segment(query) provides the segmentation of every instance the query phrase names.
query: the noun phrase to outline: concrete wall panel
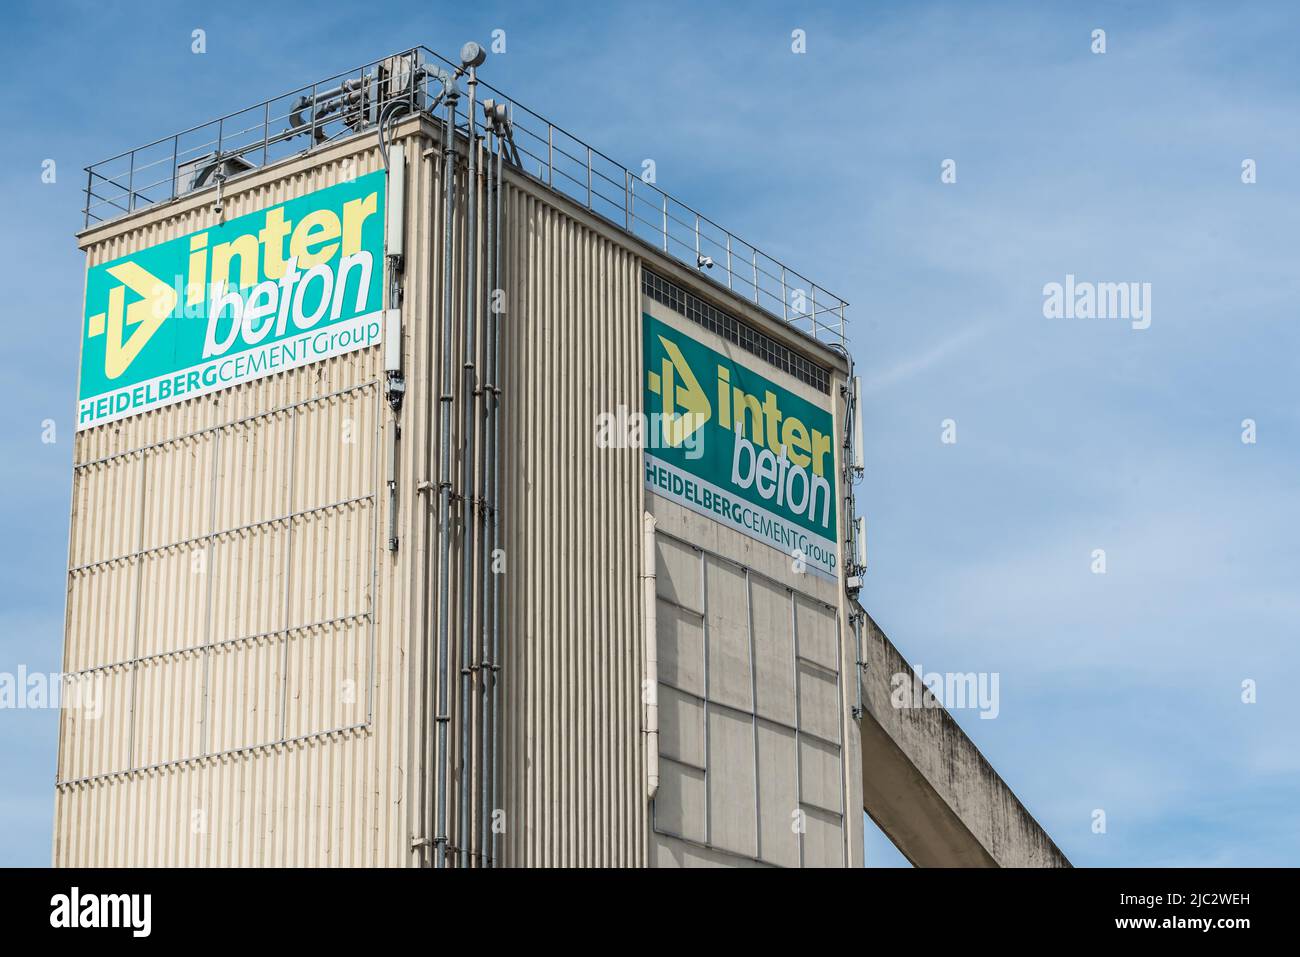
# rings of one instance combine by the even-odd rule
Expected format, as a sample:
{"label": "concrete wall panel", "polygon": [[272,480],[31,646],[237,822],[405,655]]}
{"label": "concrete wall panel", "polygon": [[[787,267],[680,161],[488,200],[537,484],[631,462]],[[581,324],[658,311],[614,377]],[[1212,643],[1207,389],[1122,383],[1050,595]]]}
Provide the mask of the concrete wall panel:
{"label": "concrete wall panel", "polygon": [[799,867],[799,838],[793,827],[793,815],[799,806],[799,787],[795,732],[791,729],[760,720],[758,724],[758,754],[761,857],[781,866]]}
{"label": "concrete wall panel", "polygon": [[710,707],[708,718],[709,738],[708,745],[710,842],[713,846],[746,857],[757,857],[757,805],[755,799],[755,734],[752,718],[732,712],[721,706]]}

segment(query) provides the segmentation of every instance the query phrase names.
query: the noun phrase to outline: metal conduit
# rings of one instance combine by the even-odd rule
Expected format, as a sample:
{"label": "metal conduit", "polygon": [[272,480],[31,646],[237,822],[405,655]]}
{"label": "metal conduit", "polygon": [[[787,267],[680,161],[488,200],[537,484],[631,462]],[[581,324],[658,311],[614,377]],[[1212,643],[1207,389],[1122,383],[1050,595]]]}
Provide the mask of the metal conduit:
{"label": "metal conduit", "polygon": [[[481,758],[478,801],[479,847],[483,866],[491,866],[489,843],[491,806],[490,801],[490,767],[492,747],[490,736],[490,687],[495,681],[488,628],[490,591],[488,584],[492,558],[488,545],[488,521],[494,506],[491,472],[495,449],[491,432],[493,412],[493,331],[491,319],[496,253],[494,245],[496,235],[492,212],[495,184],[493,180],[493,156],[495,149],[495,133],[488,116],[486,124],[488,131],[488,152],[485,161],[485,212],[484,219],[486,242],[484,275],[486,280],[484,324],[483,431],[482,453],[483,499],[479,514],[479,586],[481,611],[478,637],[480,660],[480,720]],[[485,112],[491,103],[484,103]]]}
{"label": "metal conduit", "polygon": [[[492,361],[493,409],[491,427],[493,454],[491,472],[492,488],[491,541],[494,559],[500,548],[501,445],[500,376],[501,362],[501,316],[504,311],[504,290],[502,282],[502,190],[503,148],[506,142],[511,142],[508,125],[504,125],[506,140],[498,139],[498,148],[495,158],[493,213],[496,242],[493,270],[493,296],[502,296],[499,305],[495,303],[489,318],[492,335]],[[493,574],[490,581],[493,678],[492,685],[492,751],[488,764],[491,781],[492,808],[500,808],[500,777],[497,766],[503,752],[502,743],[500,697],[500,575]],[[498,833],[494,827],[491,837],[491,854],[494,867],[500,859]]]}
{"label": "metal conduit", "polygon": [[857,392],[853,385],[856,377],[853,357],[844,346],[831,344],[831,348],[845,358],[848,368],[848,377],[840,388],[844,410],[841,449],[842,466],[840,476],[844,491],[842,523],[845,527],[841,541],[845,564],[844,589],[850,604],[848,624],[852,630],[855,650],[853,674],[855,685],[855,704],[852,709],[853,719],[860,719],[863,713],[862,676],[864,665],[862,654],[862,636],[863,614],[860,609],[854,611],[853,606],[857,604],[863,568],[858,565],[858,529],[854,488],[855,480],[860,473],[857,463],[862,451],[856,447],[860,441],[855,426],[860,414]]}
{"label": "metal conduit", "polygon": [[438,741],[436,795],[437,813],[434,861],[437,868],[447,866],[447,787],[450,775],[450,755],[447,748],[449,617],[448,605],[450,552],[449,519],[449,501],[451,481],[450,440],[453,395],[451,355],[453,293],[452,277],[453,263],[452,253],[455,167],[454,146],[455,112],[458,93],[453,85],[447,92],[443,134],[442,178],[443,182],[443,208],[442,327],[439,345],[442,355],[439,407],[439,474],[438,497],[439,549],[438,645],[438,683],[435,721]]}
{"label": "metal conduit", "polygon": [[492,567],[499,545],[500,449],[500,312],[503,304],[497,301],[501,293],[501,203],[503,154],[507,140],[503,106],[488,100],[483,105],[492,134],[492,145],[487,160],[491,167],[486,198],[487,267],[487,309],[484,315],[486,341],[484,355],[485,456],[484,461],[485,504],[483,515],[481,581],[483,589],[482,638],[484,658],[482,674],[482,720],[483,750],[480,843],[487,866],[498,866],[497,834],[491,819],[499,805],[497,763],[500,754],[499,675],[499,580]]}

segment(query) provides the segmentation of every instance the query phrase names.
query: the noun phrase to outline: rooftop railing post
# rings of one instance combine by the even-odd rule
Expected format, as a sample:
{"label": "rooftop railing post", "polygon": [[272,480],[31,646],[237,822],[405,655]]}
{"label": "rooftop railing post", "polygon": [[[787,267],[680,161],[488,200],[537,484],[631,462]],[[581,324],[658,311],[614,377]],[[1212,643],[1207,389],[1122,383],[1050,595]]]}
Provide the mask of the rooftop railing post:
{"label": "rooftop railing post", "polygon": [[548,122],[548,146],[547,169],[548,174],[547,185],[552,188],[554,183],[553,177],[554,169],[553,159],[554,147],[554,125]]}
{"label": "rooftop railing post", "polygon": [[134,173],[135,153],[134,149],[130,155],[128,178],[128,213],[134,210]]}
{"label": "rooftop railing post", "polygon": [[662,201],[662,249],[666,254],[668,251],[668,199],[667,194],[661,191]]}
{"label": "rooftop railing post", "polygon": [[625,170],[627,190],[627,205],[628,209],[627,222],[627,229],[635,235],[635,231],[633,227],[633,221],[635,217],[634,205],[635,203],[635,180],[632,176],[630,170]]}
{"label": "rooftop railing post", "polygon": [[[369,93],[366,86],[367,77],[366,72],[366,66],[362,66],[358,72],[356,94],[356,113],[358,125],[363,127],[366,122],[366,100]],[[378,102],[380,91],[379,79],[377,69],[374,78],[374,90],[376,117],[377,121]],[[345,108],[343,116],[346,123],[347,112]],[[347,103],[347,94],[343,101]]]}
{"label": "rooftop railing post", "polygon": [[587,206],[588,210],[592,210],[592,149],[589,145],[587,148]]}
{"label": "rooftop railing post", "polygon": [[216,151],[214,155],[214,159],[219,162],[222,157],[222,152],[224,132],[224,118],[218,120],[218,136],[216,144]]}
{"label": "rooftop railing post", "polygon": [[811,329],[813,338],[817,338],[817,326],[816,291],[816,286],[813,285],[810,292],[811,298]]}
{"label": "rooftop railing post", "polygon": [[754,294],[754,302],[759,305],[759,280],[757,262],[757,250],[751,247],[751,256],[753,272]]}
{"label": "rooftop railing post", "polygon": [[84,228],[88,228],[89,224],[91,201],[93,190],[93,169],[89,167],[86,169],[87,175],[87,179],[85,199],[84,218]]}
{"label": "rooftop railing post", "polygon": [[729,232],[726,235],[726,251],[727,273],[727,281],[728,289],[732,289],[733,280],[732,273],[732,255],[731,242],[732,238]]}
{"label": "rooftop railing post", "polygon": [[268,163],[269,135],[270,111],[270,101],[268,100],[264,105],[264,127],[262,166],[265,167]]}
{"label": "rooftop railing post", "polygon": [[[409,77],[406,81],[407,91],[408,113],[416,113],[416,104],[417,86],[419,82],[417,68],[418,59],[413,49],[404,55],[403,60],[405,67],[409,72]],[[385,106],[388,93],[384,88],[380,75],[380,67],[383,61],[378,61],[373,65],[375,74],[374,85],[375,96],[374,113],[377,124]],[[390,73],[388,80],[392,84],[392,78]]]}
{"label": "rooftop railing post", "polygon": [[317,106],[316,100],[317,90],[317,84],[313,83],[312,94],[309,107],[311,114],[312,121],[309,136],[309,143],[307,149],[308,153],[316,146]]}
{"label": "rooftop railing post", "polygon": [[179,176],[179,133],[173,137],[173,170],[171,196],[172,200],[177,197],[179,190],[178,178]]}
{"label": "rooftop railing post", "polygon": [[846,344],[845,321],[845,304],[841,300],[839,307],[839,331],[841,344]]}
{"label": "rooftop railing post", "polygon": [[786,268],[783,264],[781,267],[781,283],[783,311],[783,319],[788,322],[789,321],[788,306],[788,297],[786,277]]}
{"label": "rooftop railing post", "polygon": [[695,217],[695,250],[697,262],[697,267],[699,264],[701,250],[700,237],[700,217],[698,212]]}

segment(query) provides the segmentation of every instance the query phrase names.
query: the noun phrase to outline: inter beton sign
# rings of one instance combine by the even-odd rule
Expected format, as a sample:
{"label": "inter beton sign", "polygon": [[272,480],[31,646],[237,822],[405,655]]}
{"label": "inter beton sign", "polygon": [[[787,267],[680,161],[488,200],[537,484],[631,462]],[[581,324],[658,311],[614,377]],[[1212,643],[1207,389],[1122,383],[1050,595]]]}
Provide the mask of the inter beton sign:
{"label": "inter beton sign", "polygon": [[382,332],[382,276],[385,178],[378,171],[94,267],[88,271],[83,329],[77,430],[81,430],[378,343]]}
{"label": "inter beton sign", "polygon": [[645,445],[646,484],[652,491],[783,551],[811,570],[833,577],[837,574],[837,506],[832,414],[645,312],[643,316],[644,409],[657,434]]}

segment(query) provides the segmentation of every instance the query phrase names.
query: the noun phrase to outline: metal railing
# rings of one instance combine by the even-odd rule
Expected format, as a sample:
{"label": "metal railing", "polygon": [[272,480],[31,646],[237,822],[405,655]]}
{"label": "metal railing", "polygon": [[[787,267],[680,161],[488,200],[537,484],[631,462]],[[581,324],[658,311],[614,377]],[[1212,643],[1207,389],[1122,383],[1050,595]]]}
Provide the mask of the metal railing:
{"label": "metal railing", "polygon": [[[215,188],[217,181],[311,151],[337,139],[374,130],[386,108],[398,103],[410,112],[428,111],[444,88],[440,74],[453,74],[459,65],[424,47],[416,47],[281,95],[87,167],[85,227],[102,223],[201,189]],[[509,109],[523,173],[698,272],[817,340],[847,347],[847,302],[733,233],[481,79],[478,84]],[[466,117],[467,97],[456,100],[460,130],[483,129],[482,117]]]}

